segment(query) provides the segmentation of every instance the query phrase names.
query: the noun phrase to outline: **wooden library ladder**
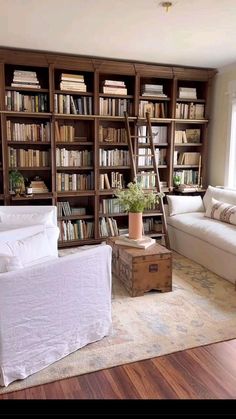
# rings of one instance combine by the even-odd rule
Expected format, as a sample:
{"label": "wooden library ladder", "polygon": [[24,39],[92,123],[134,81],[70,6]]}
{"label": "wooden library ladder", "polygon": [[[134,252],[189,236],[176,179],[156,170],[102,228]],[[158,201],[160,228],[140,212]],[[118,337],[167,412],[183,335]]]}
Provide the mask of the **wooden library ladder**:
{"label": "wooden library ladder", "polygon": [[[131,135],[129,120],[127,112],[124,112],[125,122],[125,126],[127,137],[130,156],[130,160],[133,179],[137,182],[137,177],[143,177],[144,173],[139,172],[138,162],[139,158],[139,138],[145,138],[149,141],[146,143],[150,145],[152,161],[152,165],[150,165],[150,170],[153,170],[156,178],[156,188],[158,193],[161,192],[160,179],[157,161],[155,155],[155,148],[153,140],[152,128],[151,123],[150,116],[148,112],[146,114],[146,135]],[[160,209],[157,215],[160,215],[162,222],[162,233],[159,235],[164,239],[165,245],[170,250],[170,246],[168,233],[165,213],[164,208],[163,199],[161,196],[159,201]],[[132,140],[134,138],[134,146]],[[141,124],[144,125],[144,123]]]}

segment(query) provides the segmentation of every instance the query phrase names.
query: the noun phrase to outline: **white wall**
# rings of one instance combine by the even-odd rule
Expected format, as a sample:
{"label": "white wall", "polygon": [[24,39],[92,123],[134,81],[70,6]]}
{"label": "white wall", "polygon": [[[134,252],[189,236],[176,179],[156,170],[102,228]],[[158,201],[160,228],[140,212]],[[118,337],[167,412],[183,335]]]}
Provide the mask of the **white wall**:
{"label": "white wall", "polygon": [[235,64],[222,68],[216,76],[214,81],[211,101],[212,105],[211,114],[211,119],[209,127],[209,138],[208,161],[208,183],[214,186],[217,185],[224,185],[226,161],[227,145],[229,133],[229,121],[231,109],[230,108],[230,100],[229,83],[236,80],[236,62]]}

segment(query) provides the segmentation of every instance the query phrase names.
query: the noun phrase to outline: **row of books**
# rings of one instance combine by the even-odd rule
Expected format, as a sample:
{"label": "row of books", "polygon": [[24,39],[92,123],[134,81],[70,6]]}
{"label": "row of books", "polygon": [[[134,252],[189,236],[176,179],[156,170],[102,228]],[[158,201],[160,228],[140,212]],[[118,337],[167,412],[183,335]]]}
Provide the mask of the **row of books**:
{"label": "row of books", "polygon": [[104,149],[99,149],[99,163],[100,167],[107,166],[129,166],[130,164],[130,160],[129,151],[121,149],[114,149],[110,150]]}
{"label": "row of books", "polygon": [[84,207],[71,207],[69,201],[58,201],[57,204],[57,216],[59,217],[75,215],[86,215],[86,208]]}
{"label": "row of books", "polygon": [[174,175],[179,177],[180,179],[180,183],[183,184],[198,184],[198,170],[175,170],[174,173]]}
{"label": "row of books", "polygon": [[115,98],[104,98],[100,97],[99,102],[100,115],[105,116],[124,116],[124,112],[127,112],[130,116],[132,113],[132,103],[129,99],[123,98],[125,99]]}
{"label": "row of books", "polygon": [[[152,131],[153,143],[156,144],[167,144],[167,127],[165,126],[160,126],[152,125]],[[147,144],[149,143],[149,139],[143,137],[147,136],[147,127],[145,126],[139,126],[138,129],[138,134],[140,138],[139,139],[139,143]]]}
{"label": "row of books", "polygon": [[58,221],[58,225],[60,233],[59,234],[59,241],[60,241],[83,240],[91,238],[94,236],[94,222],[92,221],[77,220],[72,222],[73,221],[67,220],[69,221]]}
{"label": "row of books", "polygon": [[112,143],[118,143],[122,142],[123,143],[127,143],[127,137],[125,128],[104,127],[101,124],[99,127],[99,142]]}
{"label": "row of books", "polygon": [[[153,166],[153,162],[152,151],[150,148],[141,148],[141,146],[138,150],[138,166]],[[155,148],[155,158],[158,165],[165,165],[166,163],[166,150],[165,148],[159,149],[160,148]]]}
{"label": "row of books", "polygon": [[123,173],[115,172],[111,172],[110,174],[106,173],[101,173],[99,176],[99,188],[100,190],[109,189],[123,188],[125,187],[124,176],[123,178]]}
{"label": "row of books", "polygon": [[75,126],[73,125],[60,125],[59,127],[58,121],[55,121],[55,141],[58,142],[73,142],[75,139]]}
{"label": "row of books", "polygon": [[106,199],[102,199],[100,203],[100,209],[99,207],[100,214],[111,214],[122,213],[123,211],[123,209],[119,202],[117,198],[112,199],[108,198]]}
{"label": "row of books", "polygon": [[31,88],[40,89],[41,87],[38,80],[37,75],[35,71],[18,70],[14,70],[13,76],[13,80],[11,84],[12,87]]}
{"label": "row of books", "polygon": [[200,141],[200,129],[195,129],[177,130],[176,129],[174,138],[175,144],[188,143],[199,143]]}
{"label": "row of books", "polygon": [[56,148],[56,166],[59,167],[65,167],[69,166],[80,167],[91,166],[92,162],[93,153],[91,151],[87,150],[68,150],[64,148]]}
{"label": "row of books", "polygon": [[[178,153],[178,157],[177,164],[182,165],[199,165],[200,161],[200,156],[202,155],[198,152],[185,152],[181,153],[182,152]],[[175,161],[174,164],[176,164]]]}
{"label": "row of books", "polygon": [[15,149],[11,147],[8,147],[8,158],[9,166],[10,168],[17,167],[49,167],[50,165],[50,156],[48,151],[44,151],[33,149]]}
{"label": "row of books", "polygon": [[15,91],[7,91],[5,95],[5,101],[6,109],[9,111],[17,111],[28,112],[47,112],[48,110],[48,95],[46,94],[25,95]]}
{"label": "row of books", "polygon": [[54,97],[54,109],[55,113],[66,114],[93,115],[92,106],[92,97],[90,96],[83,96],[75,97],[71,95],[67,94],[68,95],[60,94],[55,94]]}
{"label": "row of books", "polygon": [[100,237],[108,237],[113,236],[111,237],[117,236],[119,235],[119,231],[118,229],[117,222],[114,218],[108,217],[102,217],[99,221],[99,229]]}
{"label": "row of books", "polygon": [[38,123],[31,124],[21,123],[17,123],[7,120],[6,124],[7,134],[7,141],[22,141],[45,142],[50,142],[50,124],[49,122],[37,124]]}
{"label": "row of books", "polygon": [[151,118],[166,118],[167,116],[167,106],[165,102],[155,102],[155,103],[148,101],[141,100],[139,104],[139,116],[145,118],[147,112],[149,113]]}
{"label": "row of books", "polygon": [[192,102],[190,103],[176,103],[176,118],[187,119],[204,119],[205,105],[203,104],[195,104]]}
{"label": "row of books", "polygon": [[68,173],[57,173],[56,176],[56,183],[57,191],[60,192],[78,191],[93,190],[94,188],[94,176],[93,172],[92,172],[88,174]]}
{"label": "row of books", "polygon": [[62,73],[61,75],[60,84],[60,90],[65,90],[79,92],[85,92],[87,91],[87,87],[84,81],[84,77],[83,75],[73,74]]}
{"label": "row of books", "polygon": [[152,232],[157,233],[162,233],[162,223],[160,219],[158,219],[151,217],[145,217],[143,220],[143,227],[144,233],[148,233],[147,234]]}

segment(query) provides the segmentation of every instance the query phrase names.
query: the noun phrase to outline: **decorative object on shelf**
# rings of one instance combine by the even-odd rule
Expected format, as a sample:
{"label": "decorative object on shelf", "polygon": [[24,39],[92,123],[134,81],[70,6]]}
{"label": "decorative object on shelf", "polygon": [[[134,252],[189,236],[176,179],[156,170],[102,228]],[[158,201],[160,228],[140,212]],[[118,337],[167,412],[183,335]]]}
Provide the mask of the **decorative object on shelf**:
{"label": "decorative object on shelf", "polygon": [[152,191],[147,193],[143,189],[141,185],[135,182],[130,182],[127,186],[126,190],[117,189],[115,193],[117,197],[119,202],[123,208],[125,212],[128,212],[129,216],[129,239],[141,239],[143,230],[142,214],[145,209],[150,209],[159,203],[159,198],[165,195],[162,193],[155,193]]}
{"label": "decorative object on shelf", "polygon": [[29,187],[32,189],[32,193],[36,193],[34,194],[41,193],[47,193],[49,192],[47,187],[42,179],[38,176],[36,176],[30,183]]}
{"label": "decorative object on shelf", "polygon": [[9,182],[10,192],[14,192],[17,197],[19,197],[21,193],[24,193],[25,191],[25,183],[23,175],[17,170],[12,170],[9,174]]}
{"label": "decorative object on shelf", "polygon": [[179,175],[174,175],[173,178],[173,182],[175,187],[178,187],[181,183],[181,179]]}

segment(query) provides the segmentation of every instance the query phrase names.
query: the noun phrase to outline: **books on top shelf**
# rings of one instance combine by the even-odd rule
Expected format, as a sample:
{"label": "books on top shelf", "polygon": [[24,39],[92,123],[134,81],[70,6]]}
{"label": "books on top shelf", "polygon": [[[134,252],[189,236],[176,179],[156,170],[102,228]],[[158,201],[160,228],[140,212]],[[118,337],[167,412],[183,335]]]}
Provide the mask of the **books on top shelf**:
{"label": "books on top shelf", "polygon": [[146,249],[157,242],[153,238],[146,236],[144,236],[140,239],[130,239],[128,234],[127,234],[119,236],[115,241],[115,244],[119,244],[132,247]]}
{"label": "books on top shelf", "polygon": [[112,94],[123,95],[127,95],[127,88],[124,81],[110,80],[105,80],[102,85],[104,95],[105,94]]}
{"label": "books on top shelf", "polygon": [[62,73],[61,75],[60,90],[74,91],[77,92],[85,92],[87,91],[87,87],[84,81],[84,76],[82,75],[72,74]]}
{"label": "books on top shelf", "polygon": [[179,87],[179,98],[188,99],[197,99],[197,92],[196,88],[186,87]]}
{"label": "books on top shelf", "polygon": [[163,97],[167,97],[167,95],[163,93],[163,85],[149,84],[143,84],[141,88],[141,92],[142,96],[150,96]]}
{"label": "books on top shelf", "polygon": [[11,84],[12,87],[20,87],[31,88],[40,89],[41,87],[38,80],[37,75],[35,71],[15,70],[14,69],[13,77],[13,81]]}

